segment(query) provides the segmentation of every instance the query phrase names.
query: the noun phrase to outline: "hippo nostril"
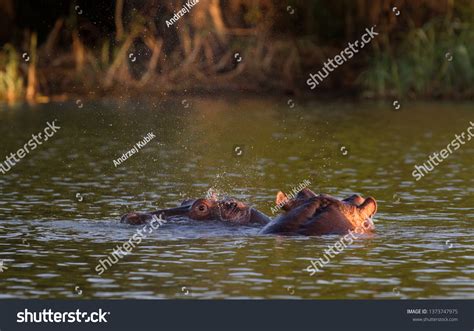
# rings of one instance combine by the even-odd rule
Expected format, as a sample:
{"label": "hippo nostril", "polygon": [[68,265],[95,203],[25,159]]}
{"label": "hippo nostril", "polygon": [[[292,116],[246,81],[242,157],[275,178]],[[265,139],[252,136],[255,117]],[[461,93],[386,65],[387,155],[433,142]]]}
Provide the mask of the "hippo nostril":
{"label": "hippo nostril", "polygon": [[134,224],[139,224],[141,220],[139,214],[135,213],[129,213],[122,216],[120,221],[121,223]]}

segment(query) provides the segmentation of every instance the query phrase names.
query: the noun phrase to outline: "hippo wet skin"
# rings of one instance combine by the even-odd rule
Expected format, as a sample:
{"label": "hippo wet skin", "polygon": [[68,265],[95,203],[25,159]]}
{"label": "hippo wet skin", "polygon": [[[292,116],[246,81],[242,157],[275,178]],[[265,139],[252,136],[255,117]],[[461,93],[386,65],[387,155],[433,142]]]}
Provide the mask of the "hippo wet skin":
{"label": "hippo wet skin", "polygon": [[229,224],[247,225],[252,224],[266,224],[272,220],[257,210],[240,201],[233,198],[225,198],[221,200],[212,197],[210,198],[191,199],[183,201],[179,207],[159,210],[149,213],[138,213],[134,212],[125,214],[121,218],[121,222],[134,225],[144,224],[150,221],[154,216],[163,218],[168,220],[176,217],[183,218],[188,218],[193,220],[204,221],[216,220]]}
{"label": "hippo wet skin", "polygon": [[290,199],[282,192],[277,193],[276,203],[281,206],[284,213],[272,220],[261,212],[234,198],[225,198],[219,201],[216,197],[185,200],[179,207],[159,210],[149,213],[127,213],[121,217],[121,222],[133,225],[140,225],[151,221],[154,216],[169,220],[175,218],[186,218],[199,221],[221,221],[226,224],[247,225],[265,225],[259,234],[304,235],[310,236],[332,234],[346,234],[350,231],[356,230],[357,233],[371,233],[374,229],[374,225],[371,219],[377,211],[377,204],[374,198],[370,197],[365,199],[359,195],[354,195],[343,200],[339,200],[331,196],[323,194],[317,195],[309,189],[305,188],[299,192],[294,198]]}
{"label": "hippo wet skin", "polygon": [[304,189],[299,192],[295,198],[288,200],[285,194],[280,191],[277,195],[276,203],[281,205],[283,201],[287,200],[283,205],[283,214],[277,217],[265,226],[259,234],[305,235],[310,236],[332,234],[346,234],[350,231],[355,231],[358,233],[371,233],[374,229],[374,225],[371,219],[377,210],[377,204],[374,198],[370,197],[365,199],[359,195],[355,195],[343,200],[339,200],[331,196],[322,194],[318,195],[308,189]]}

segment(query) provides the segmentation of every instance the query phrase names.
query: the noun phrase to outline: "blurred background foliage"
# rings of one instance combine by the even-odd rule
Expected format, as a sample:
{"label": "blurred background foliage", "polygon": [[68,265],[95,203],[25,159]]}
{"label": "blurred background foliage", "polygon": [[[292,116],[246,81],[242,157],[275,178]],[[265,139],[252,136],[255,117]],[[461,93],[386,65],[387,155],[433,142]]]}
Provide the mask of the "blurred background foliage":
{"label": "blurred background foliage", "polygon": [[0,0],[0,100],[38,102],[70,98],[73,94],[91,98],[109,95],[159,94],[193,92],[197,93],[226,91],[304,94],[317,95],[305,84],[308,74],[320,70],[324,63],[362,35],[367,27],[375,25],[379,34],[368,48],[340,67],[319,86],[317,94],[375,97],[394,96],[436,98],[469,98],[473,96],[474,71],[474,1],[470,0],[389,0],[287,1],[253,0],[201,0],[175,24],[168,28],[166,21],[182,8],[186,1],[163,2],[158,0],[72,1],[24,1]]}

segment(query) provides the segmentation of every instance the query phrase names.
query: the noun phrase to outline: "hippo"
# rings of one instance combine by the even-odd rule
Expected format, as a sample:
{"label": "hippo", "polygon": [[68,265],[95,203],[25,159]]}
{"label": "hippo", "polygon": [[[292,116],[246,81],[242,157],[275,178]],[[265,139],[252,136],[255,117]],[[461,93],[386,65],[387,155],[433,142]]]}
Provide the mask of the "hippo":
{"label": "hippo", "polygon": [[167,220],[178,217],[185,217],[193,220],[202,221],[207,221],[214,220],[221,221],[228,224],[245,225],[263,225],[269,223],[271,219],[259,211],[236,199],[229,197],[219,200],[214,196],[208,198],[190,199],[183,201],[179,207],[159,210],[149,213],[138,213],[134,212],[125,214],[121,218],[121,223],[125,223],[133,225],[139,225],[147,223],[155,216],[159,216]]}
{"label": "hippo", "polygon": [[290,199],[282,192],[278,192],[276,199],[277,205],[282,205],[283,214],[277,217],[265,226],[260,232],[260,234],[303,235],[310,236],[332,234],[337,234],[341,235],[346,234],[350,231],[354,231],[360,234],[374,232],[374,225],[371,219],[377,210],[377,204],[374,198],[370,197],[364,199],[362,196],[355,194],[343,200],[339,200],[329,195],[323,194],[318,195],[306,188],[299,192],[294,198]]}

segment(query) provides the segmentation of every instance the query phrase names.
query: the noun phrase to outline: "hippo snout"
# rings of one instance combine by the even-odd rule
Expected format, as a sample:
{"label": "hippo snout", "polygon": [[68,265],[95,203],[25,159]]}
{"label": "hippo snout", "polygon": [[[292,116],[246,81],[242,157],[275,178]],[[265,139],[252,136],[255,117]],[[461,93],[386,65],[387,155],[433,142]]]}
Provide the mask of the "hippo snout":
{"label": "hippo snout", "polygon": [[152,217],[151,215],[147,214],[132,212],[123,215],[120,220],[121,223],[124,223],[134,225],[139,225],[147,223]]}

